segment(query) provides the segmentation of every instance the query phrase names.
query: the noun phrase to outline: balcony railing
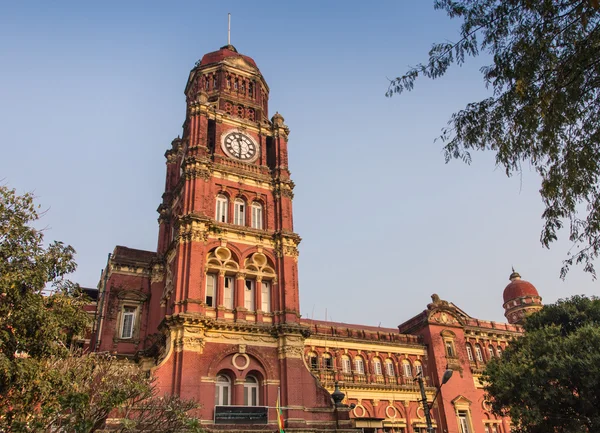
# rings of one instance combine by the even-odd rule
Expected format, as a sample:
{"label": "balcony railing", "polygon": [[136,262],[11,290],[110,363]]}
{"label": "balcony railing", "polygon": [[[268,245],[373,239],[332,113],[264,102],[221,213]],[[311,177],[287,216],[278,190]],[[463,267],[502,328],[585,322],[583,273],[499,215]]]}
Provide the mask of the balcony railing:
{"label": "balcony railing", "polygon": [[[355,372],[345,372],[337,370],[324,368],[311,368],[311,372],[324,384],[332,384],[335,382],[344,382],[346,385],[351,384],[363,384],[377,386],[408,387],[412,388],[419,387],[414,377],[380,375],[374,374],[363,374]],[[425,377],[426,386],[432,386],[429,377]]]}

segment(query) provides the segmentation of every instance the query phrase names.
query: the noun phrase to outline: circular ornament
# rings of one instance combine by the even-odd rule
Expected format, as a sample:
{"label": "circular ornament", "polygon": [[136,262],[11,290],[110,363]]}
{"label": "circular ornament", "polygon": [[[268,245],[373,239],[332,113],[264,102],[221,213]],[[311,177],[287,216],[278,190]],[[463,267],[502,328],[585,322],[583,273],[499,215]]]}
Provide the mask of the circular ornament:
{"label": "circular ornament", "polygon": [[[233,366],[239,370],[244,370],[249,366],[250,360],[248,355],[244,353],[236,353],[232,358],[232,362]],[[244,361],[239,363],[237,361],[239,357],[243,358]]]}

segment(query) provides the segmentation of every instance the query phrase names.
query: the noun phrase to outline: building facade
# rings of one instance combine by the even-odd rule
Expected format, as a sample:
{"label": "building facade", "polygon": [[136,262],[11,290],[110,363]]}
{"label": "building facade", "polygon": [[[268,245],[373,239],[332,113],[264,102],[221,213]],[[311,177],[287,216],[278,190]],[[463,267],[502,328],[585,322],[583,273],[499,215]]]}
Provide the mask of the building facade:
{"label": "building facade", "polygon": [[[280,401],[287,432],[348,431],[423,433],[426,426],[417,378],[423,377],[428,402],[433,399],[446,369],[456,372],[440,393],[433,411],[434,425],[439,433],[509,433],[509,421],[491,415],[479,379],[484,364],[491,356],[499,356],[510,340],[521,332],[518,323],[527,311],[541,307],[541,299],[533,286],[513,274],[503,300],[510,324],[479,321],[435,295],[426,310],[393,329],[301,319],[300,315],[298,281],[298,234],[294,233],[292,205],[294,183],[290,178],[287,146],[290,131],[279,113],[269,117],[269,88],[254,60],[229,45],[205,55],[191,71],[185,89],[187,111],[181,138],[175,138],[166,152],[166,182],[160,205],[157,252],[115,247],[100,281],[91,349],[139,359],[157,378],[161,391],[200,401],[203,423],[209,431],[277,430],[276,404]],[[336,382],[345,394],[344,405],[335,405],[331,398]]]}

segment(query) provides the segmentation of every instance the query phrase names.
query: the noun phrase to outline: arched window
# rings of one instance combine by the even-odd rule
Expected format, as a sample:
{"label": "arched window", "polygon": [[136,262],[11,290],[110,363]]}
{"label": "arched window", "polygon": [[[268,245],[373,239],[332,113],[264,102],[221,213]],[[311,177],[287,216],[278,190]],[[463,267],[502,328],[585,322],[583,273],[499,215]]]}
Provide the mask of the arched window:
{"label": "arched window", "polygon": [[226,223],[227,221],[228,200],[226,196],[219,194],[221,195],[217,195],[216,202],[216,216],[215,218],[217,222],[222,222]]}
{"label": "arched window", "polygon": [[498,357],[501,357],[502,355],[502,350],[501,346],[497,346],[497,353]]}
{"label": "arched window", "polygon": [[490,358],[491,359],[495,357],[495,352],[493,346],[491,344],[488,346],[488,350]]}
{"label": "arched window", "polygon": [[231,382],[228,376],[224,375],[218,375],[216,379],[215,396],[215,405],[230,405],[231,399]]}
{"label": "arched window", "polygon": [[374,358],[373,361],[373,365],[374,373],[379,376],[380,376],[383,374],[381,361],[379,358]]}
{"label": "arched window", "polygon": [[244,385],[244,405],[249,406],[258,406],[259,402],[259,387],[258,380],[253,376],[247,376]]}
{"label": "arched window", "polygon": [[255,280],[249,279],[245,279],[244,301],[244,305],[247,310],[251,311],[255,311]]}
{"label": "arched window", "polygon": [[248,96],[251,98],[253,98],[254,94],[254,87],[253,82],[249,82],[248,87]]}
{"label": "arched window", "polygon": [[364,362],[361,356],[356,356],[355,360],[355,372],[359,374],[364,374]]}
{"label": "arched window", "polygon": [[261,204],[257,202],[253,202],[251,208],[251,227],[257,229],[263,229],[263,208]]}
{"label": "arched window", "polygon": [[408,360],[404,360],[402,361],[403,373],[405,377],[412,377],[412,368],[410,363]]}
{"label": "arched window", "polygon": [[205,302],[208,307],[214,307],[216,298],[215,294],[216,290],[216,274],[206,274],[206,287]]}
{"label": "arched window", "polygon": [[467,343],[466,346],[466,348],[468,359],[470,362],[474,362],[473,350],[472,349],[471,345]]}
{"label": "arched window", "polygon": [[323,353],[323,364],[325,369],[333,369],[333,360],[330,354],[329,353],[325,353],[324,355]]}
{"label": "arched window", "polygon": [[475,348],[475,353],[477,361],[482,362],[483,360],[482,350],[480,345],[476,343]]}
{"label": "arched window", "polygon": [[308,355],[309,363],[310,368],[315,370],[318,369],[318,358],[316,353],[312,352],[311,351]]}
{"label": "arched window", "polygon": [[419,361],[415,361],[414,365],[415,369],[415,372],[417,376],[423,376],[423,368],[422,364]]}
{"label": "arched window", "polygon": [[234,224],[239,225],[245,225],[245,202],[241,199],[237,198],[234,202]]}
{"label": "arched window", "polygon": [[453,358],[456,356],[455,353],[453,342],[449,340],[446,340],[445,343],[447,357]]}
{"label": "arched window", "polygon": [[392,360],[388,358],[388,359],[385,360],[386,372],[387,376],[389,377],[393,377],[395,376],[395,372],[393,362]]}
{"label": "arched window", "polygon": [[233,309],[234,303],[234,277],[226,275],[224,278],[224,284],[223,303],[225,308],[229,309]]}
{"label": "arched window", "polygon": [[261,310],[267,313],[271,312],[271,286],[269,281],[261,281]]}
{"label": "arched window", "polygon": [[345,355],[343,355],[342,358],[342,369],[343,373],[347,373],[345,374],[351,373],[351,362],[349,357]]}

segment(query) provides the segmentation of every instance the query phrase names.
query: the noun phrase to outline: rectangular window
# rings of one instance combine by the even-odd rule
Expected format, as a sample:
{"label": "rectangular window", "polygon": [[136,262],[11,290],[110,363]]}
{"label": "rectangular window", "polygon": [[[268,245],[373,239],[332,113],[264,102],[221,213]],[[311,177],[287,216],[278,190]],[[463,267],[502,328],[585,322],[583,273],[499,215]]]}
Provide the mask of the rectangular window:
{"label": "rectangular window", "polygon": [[261,302],[262,304],[261,309],[263,312],[267,312],[267,313],[271,311],[271,306],[270,297],[271,299],[270,283],[267,281],[262,281],[261,284]]}
{"label": "rectangular window", "polygon": [[469,361],[472,362],[474,362],[474,358],[472,349],[470,345],[468,343],[466,347],[466,348]]}
{"label": "rectangular window", "polygon": [[245,225],[245,206],[243,202],[241,201],[236,201],[234,204],[234,224],[239,225]]}
{"label": "rectangular window", "polygon": [[360,374],[364,374],[364,364],[362,359],[358,358],[356,358],[355,361],[355,369],[356,373]]}
{"label": "rectangular window", "polygon": [[412,372],[411,365],[407,362],[402,363],[403,367],[404,376],[408,377],[412,377]]}
{"label": "rectangular window", "polygon": [[445,342],[445,343],[447,355],[449,357],[455,357],[454,348],[452,342],[448,341]]}
{"label": "rectangular window", "polygon": [[251,386],[253,387],[244,387],[244,405],[247,406],[257,406],[258,404],[258,391],[257,387]]}
{"label": "rectangular window", "polygon": [[377,361],[375,361],[374,364],[374,370],[376,375],[382,375],[382,371],[381,362]]}
{"label": "rectangular window", "polygon": [[226,223],[227,221],[227,213],[228,201],[226,197],[222,196],[217,196],[216,205],[216,218],[215,218],[217,222],[222,222]]}
{"label": "rectangular window", "polygon": [[255,311],[255,303],[254,299],[255,289],[255,280],[246,279],[245,282],[244,304],[246,309],[250,311]]}
{"label": "rectangular window", "polygon": [[136,307],[124,307],[123,311],[121,333],[121,338],[128,339],[132,338],[133,334]]}
{"label": "rectangular window", "polygon": [[234,305],[233,301],[234,297],[233,295],[234,291],[234,278],[230,276],[225,276],[224,279],[224,307],[228,309],[233,309],[233,305]]}
{"label": "rectangular window", "polygon": [[214,307],[215,297],[216,279],[216,275],[214,274],[207,274],[206,285],[206,292],[205,301],[206,305],[210,307]]}
{"label": "rectangular window", "polygon": [[460,433],[472,433],[470,427],[469,417],[467,411],[458,411],[458,417]]}
{"label": "rectangular window", "polygon": [[422,376],[423,374],[423,368],[421,364],[415,364],[415,371],[417,376]]}
{"label": "rectangular window", "polygon": [[262,229],[263,227],[262,220],[263,222],[262,207],[259,203],[255,203],[253,204],[252,205],[252,219],[251,224],[252,228],[258,229]]}
{"label": "rectangular window", "polygon": [[395,376],[394,367],[392,362],[386,362],[386,372],[389,377],[393,377]]}
{"label": "rectangular window", "polygon": [[349,358],[343,358],[342,361],[342,369],[344,373],[350,373],[351,371],[351,362]]}
{"label": "rectangular window", "polygon": [[478,361],[481,362],[483,361],[483,357],[481,347],[478,345],[475,346],[475,350],[476,356]]}

